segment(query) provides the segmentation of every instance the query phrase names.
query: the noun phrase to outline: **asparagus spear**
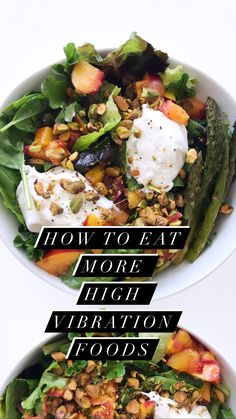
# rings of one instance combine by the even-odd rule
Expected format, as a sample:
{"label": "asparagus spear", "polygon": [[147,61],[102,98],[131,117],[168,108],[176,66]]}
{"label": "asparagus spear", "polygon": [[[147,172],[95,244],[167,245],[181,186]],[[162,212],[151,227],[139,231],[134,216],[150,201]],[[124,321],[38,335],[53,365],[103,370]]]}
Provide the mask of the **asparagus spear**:
{"label": "asparagus spear", "polygon": [[187,224],[191,224],[190,223],[192,219],[197,200],[198,195],[200,190],[201,179],[203,166],[203,161],[202,152],[199,152],[197,159],[191,168],[191,169],[189,173],[188,182],[185,194],[185,198],[184,219],[186,223]]}
{"label": "asparagus spear", "polygon": [[234,128],[230,144],[230,150],[229,155],[230,153],[229,160],[229,170],[226,185],[225,192],[225,196],[227,195],[234,176],[235,175],[236,163],[236,120],[233,127],[235,127]]}
{"label": "asparagus spear", "polygon": [[[180,263],[184,258],[194,237],[199,221],[204,210],[206,198],[207,198],[215,178],[220,168],[222,160],[224,145],[221,140],[225,137],[222,123],[218,107],[214,99],[208,97],[207,100],[206,114],[207,122],[207,139],[206,148],[207,148],[202,179],[195,180],[195,176],[193,176],[187,188],[187,196],[193,196],[194,191],[191,192],[191,187],[195,187],[196,184],[200,190],[198,194],[196,190],[195,201],[192,205],[192,210],[187,202],[187,209],[185,212],[185,216],[188,223],[190,223],[191,230],[187,240],[183,249],[177,256],[174,263]],[[200,176],[200,164],[198,168]],[[201,189],[200,186],[200,181],[201,183]]]}
{"label": "asparagus spear", "polygon": [[227,133],[225,133],[224,138],[224,152],[222,165],[217,177],[213,193],[212,199],[205,214],[203,222],[194,241],[191,245],[186,257],[191,262],[195,261],[205,246],[208,238],[214,226],[215,221],[224,198],[227,179],[229,168],[229,145]]}
{"label": "asparagus spear", "polygon": [[177,264],[181,263],[185,256],[188,250],[190,244],[193,238],[195,232],[196,224],[195,226],[196,221],[193,217],[199,193],[201,181],[203,166],[203,157],[201,151],[198,155],[197,159],[193,165],[189,173],[188,181],[185,196],[184,222],[191,227],[189,234],[184,247],[176,256],[174,259],[174,263]]}
{"label": "asparagus spear", "polygon": [[200,192],[200,197],[201,203],[205,199],[214,180],[216,175],[220,169],[223,156],[223,149],[222,138],[224,138],[224,131],[223,126],[220,115],[218,106],[214,99],[208,96],[207,101],[206,115],[207,119],[207,142],[206,144],[207,150],[204,168],[201,191]]}

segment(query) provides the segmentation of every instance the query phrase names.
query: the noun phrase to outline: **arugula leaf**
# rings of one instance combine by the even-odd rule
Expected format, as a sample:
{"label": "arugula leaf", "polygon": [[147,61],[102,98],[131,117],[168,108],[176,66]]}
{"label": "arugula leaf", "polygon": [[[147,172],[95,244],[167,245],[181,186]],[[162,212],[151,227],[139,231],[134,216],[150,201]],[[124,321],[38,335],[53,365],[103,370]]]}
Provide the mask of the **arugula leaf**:
{"label": "arugula leaf", "polygon": [[20,172],[16,170],[10,170],[10,169],[6,167],[0,166],[0,193],[2,196],[2,202],[4,206],[14,213],[14,214],[18,220],[21,224],[24,224],[24,219],[17,201],[16,196],[16,189],[21,179]]}
{"label": "arugula leaf", "polygon": [[68,286],[73,289],[79,289],[84,282],[110,282],[119,278],[115,277],[76,277],[72,275],[74,268],[74,264],[66,273],[60,276],[60,278],[64,284]]}
{"label": "arugula leaf", "polygon": [[37,238],[37,234],[31,232],[23,226],[19,226],[19,234],[15,237],[14,242],[15,247],[18,248],[24,249],[28,258],[31,260],[39,260],[43,255],[43,250],[39,249],[35,249],[34,246]]}
{"label": "arugula leaf", "polygon": [[107,361],[106,364],[106,377],[108,380],[112,380],[118,377],[123,376],[124,376],[126,371],[125,368],[125,362],[127,361]]}
{"label": "arugula leaf", "polygon": [[64,48],[65,56],[66,54],[67,61],[70,65],[74,64],[80,60],[81,61],[86,61],[92,64],[98,65],[98,64],[102,63],[103,59],[98,53],[92,44],[88,43],[86,43],[81,46],[77,48],[76,47],[74,43],[68,43]]}
{"label": "arugula leaf", "polygon": [[79,58],[79,56],[76,50],[75,44],[73,43],[68,43],[63,49],[66,56],[67,62],[71,64],[73,64],[77,62]]}
{"label": "arugula leaf", "polygon": [[30,410],[34,408],[37,401],[41,399],[42,396],[46,393],[52,388],[56,388],[61,389],[65,387],[67,385],[68,381],[66,378],[60,377],[50,371],[55,368],[57,367],[57,363],[53,362],[44,372],[42,375],[37,387],[33,391],[28,398],[21,403],[22,407],[27,410]]}
{"label": "arugula leaf", "polygon": [[202,381],[194,378],[187,374],[179,373],[173,370],[170,370],[170,371],[155,375],[147,378],[144,384],[144,388],[145,390],[149,390],[151,391],[157,385],[161,385],[162,392],[163,391],[169,391],[173,395],[176,390],[176,383],[181,381],[185,382],[185,386],[187,390],[192,389],[196,390],[202,386]]}
{"label": "arugula leaf", "polygon": [[41,87],[42,94],[48,99],[50,107],[53,109],[56,109],[65,106],[67,102],[68,97],[67,96],[67,82],[65,78],[59,79],[59,80],[55,77],[51,75],[50,75],[42,82]]}
{"label": "arugula leaf", "polygon": [[98,132],[92,132],[88,134],[84,135],[77,139],[73,148],[74,151],[78,151],[80,152],[86,149],[93,143],[97,141],[100,137],[113,129],[121,120],[121,116],[117,107],[113,99],[113,97],[118,95],[121,89],[116,86],[113,90],[106,103],[106,111],[102,118],[104,125]]}
{"label": "arugula leaf", "polygon": [[133,191],[139,188],[141,188],[144,186],[141,184],[139,184],[135,178],[131,176],[130,178],[126,177],[126,182],[129,190],[132,191]]}
{"label": "arugula leaf", "polygon": [[80,360],[73,362],[73,364],[71,366],[67,367],[66,372],[66,376],[70,377],[79,373],[86,367],[87,363],[85,360]]}
{"label": "arugula leaf", "polygon": [[63,108],[58,115],[56,119],[56,123],[71,122],[73,118],[81,107],[80,106],[77,102],[74,102],[69,105]]}
{"label": "arugula leaf", "polygon": [[47,105],[47,100],[42,95],[38,95],[28,100],[20,106],[12,120],[7,124],[0,128],[0,132],[3,132],[7,130],[12,126],[16,125],[21,126],[20,123],[21,123],[26,120],[31,119],[36,115],[40,114],[41,113],[46,109]]}
{"label": "arugula leaf", "polygon": [[5,107],[1,113],[10,117],[13,117],[18,109],[29,100],[35,97],[41,96],[41,94],[39,93],[33,93],[24,96],[19,99],[15,100],[17,101],[12,102]]}
{"label": "arugula leaf", "polygon": [[106,71],[111,78],[115,80],[120,80],[123,75],[131,74],[137,78],[141,79],[146,71],[155,73],[164,71],[166,67],[166,62],[168,58],[167,54],[153,48],[152,45],[145,41],[134,32],[127,41],[117,49],[108,54],[103,62],[106,67]]}

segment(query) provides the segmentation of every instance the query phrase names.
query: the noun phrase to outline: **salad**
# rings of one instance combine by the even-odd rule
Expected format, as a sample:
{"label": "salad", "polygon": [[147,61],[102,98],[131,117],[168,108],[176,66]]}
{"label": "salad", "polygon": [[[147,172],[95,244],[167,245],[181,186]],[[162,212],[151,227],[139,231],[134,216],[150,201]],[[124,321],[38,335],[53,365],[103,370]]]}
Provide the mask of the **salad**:
{"label": "salad", "polygon": [[[66,359],[66,354],[73,336],[63,336],[59,339],[44,346],[41,354],[35,365],[25,369],[22,373],[9,384],[1,401],[1,418],[6,419],[110,419],[115,419],[190,418],[235,419],[231,409],[226,406],[229,392],[221,377],[221,367],[214,354],[197,341],[186,331],[179,329],[175,333],[156,335],[160,339],[158,347],[151,361],[86,361],[82,360],[72,361]],[[138,336],[134,332],[131,336]]]}
{"label": "salad", "polygon": [[[70,287],[77,289],[86,278],[72,278],[73,267],[82,250],[56,250],[44,251],[33,248],[42,225],[71,226],[130,225],[171,226],[190,225],[191,231],[183,250],[155,249],[159,256],[157,273],[174,263],[180,263],[184,258],[191,262],[195,261],[206,246],[211,243],[214,225],[219,213],[230,214],[234,209],[225,201],[235,173],[236,145],[236,129],[232,131],[226,118],[213,98],[209,97],[203,102],[197,98],[197,81],[179,65],[172,68],[169,64],[167,54],[157,49],[134,33],[126,43],[102,57],[89,42],[78,48],[71,42],[64,49],[66,59],[65,63],[53,65],[51,72],[37,91],[30,91],[6,107],[0,114],[0,191],[3,203],[16,217],[20,225],[14,244],[39,266],[50,274],[58,276]],[[89,278],[89,280],[111,280],[119,278]],[[90,252],[101,253],[101,249],[91,249]],[[119,253],[128,251],[110,250]],[[139,253],[135,249],[128,252]]]}

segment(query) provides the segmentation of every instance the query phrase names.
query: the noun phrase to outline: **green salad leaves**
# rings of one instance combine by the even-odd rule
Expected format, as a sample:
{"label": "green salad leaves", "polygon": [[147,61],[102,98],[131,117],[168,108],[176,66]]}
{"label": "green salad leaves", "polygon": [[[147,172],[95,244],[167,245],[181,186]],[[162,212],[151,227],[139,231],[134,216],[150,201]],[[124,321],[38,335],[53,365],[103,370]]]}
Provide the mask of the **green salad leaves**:
{"label": "green salad leaves", "polygon": [[109,131],[110,131],[121,121],[121,116],[113,98],[119,94],[121,88],[115,87],[109,97],[106,103],[106,111],[102,118],[104,125],[99,131],[90,133],[85,135],[82,135],[76,142],[73,149],[80,152],[88,148],[92,144]]}
{"label": "green salad leaves", "polygon": [[165,71],[161,76],[165,87],[173,93],[177,99],[181,99],[190,96],[195,96],[196,92],[196,80],[190,78],[189,74],[185,72],[182,65],[178,65],[174,68],[167,67]]}

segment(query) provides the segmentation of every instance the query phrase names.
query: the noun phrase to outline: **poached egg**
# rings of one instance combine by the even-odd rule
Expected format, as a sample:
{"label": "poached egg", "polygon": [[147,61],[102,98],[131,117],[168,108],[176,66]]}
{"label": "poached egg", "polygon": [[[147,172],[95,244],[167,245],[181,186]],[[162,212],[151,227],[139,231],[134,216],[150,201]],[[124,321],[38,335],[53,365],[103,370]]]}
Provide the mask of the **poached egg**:
{"label": "poached egg", "polygon": [[178,408],[177,403],[169,398],[162,397],[154,391],[148,393],[144,393],[150,400],[155,402],[155,410],[154,419],[173,418],[188,419],[186,418],[195,419],[211,419],[211,415],[209,414],[208,410],[205,406],[201,405],[195,405],[189,413],[186,408]]}
{"label": "poached egg", "polygon": [[[158,110],[153,110],[147,105],[143,105],[141,117],[134,120],[131,134],[127,142],[128,176],[134,177],[138,183],[143,185],[146,191],[149,185],[155,186],[161,191],[167,192],[172,189],[174,180],[183,166],[188,149],[187,130],[185,126],[175,122],[166,117],[163,113]],[[137,130],[139,133],[137,136]]]}
{"label": "poached egg", "polygon": [[[96,192],[84,176],[79,173],[60,167],[53,168],[43,173],[39,173],[34,167],[26,166],[27,180],[29,189],[32,199],[32,209],[27,208],[24,191],[23,182],[21,181],[17,189],[16,194],[19,205],[25,220],[26,225],[29,231],[38,233],[42,226],[48,225],[63,226],[74,226],[83,225],[88,215],[93,214],[99,217],[104,209],[109,210],[116,207],[113,202]],[[75,213],[71,210],[71,202],[76,195],[62,187],[63,180],[70,184],[74,182],[82,181],[84,189],[79,194],[81,202],[79,210]],[[94,200],[91,200],[91,191],[97,196]],[[57,215],[53,209],[52,203],[58,211]],[[87,197],[90,191],[90,199]]]}

